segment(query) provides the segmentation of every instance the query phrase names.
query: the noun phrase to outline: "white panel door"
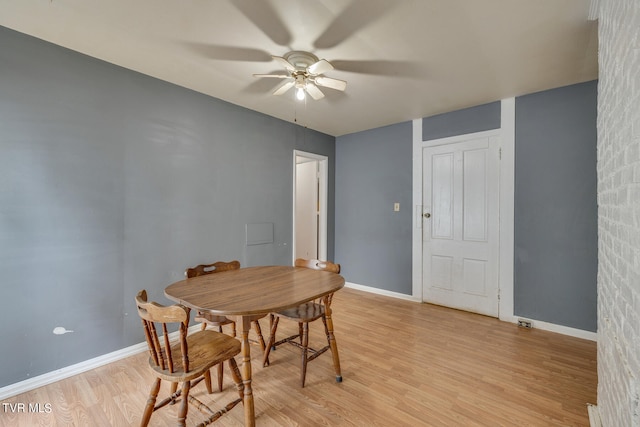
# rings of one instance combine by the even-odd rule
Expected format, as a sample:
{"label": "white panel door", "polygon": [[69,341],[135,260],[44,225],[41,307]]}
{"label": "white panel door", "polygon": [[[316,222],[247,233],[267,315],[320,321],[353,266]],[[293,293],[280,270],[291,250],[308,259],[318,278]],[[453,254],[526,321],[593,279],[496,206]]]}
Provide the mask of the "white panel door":
{"label": "white panel door", "polygon": [[498,317],[498,290],[499,176],[498,137],[482,137],[423,149],[423,301],[492,316]]}

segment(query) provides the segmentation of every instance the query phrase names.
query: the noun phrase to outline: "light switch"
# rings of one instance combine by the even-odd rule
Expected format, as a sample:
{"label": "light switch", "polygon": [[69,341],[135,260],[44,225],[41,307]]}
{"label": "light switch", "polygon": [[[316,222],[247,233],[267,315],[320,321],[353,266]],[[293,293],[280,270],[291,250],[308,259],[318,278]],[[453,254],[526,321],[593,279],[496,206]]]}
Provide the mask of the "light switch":
{"label": "light switch", "polygon": [[394,211],[397,212],[400,210],[400,203],[396,203],[398,202],[394,203]]}

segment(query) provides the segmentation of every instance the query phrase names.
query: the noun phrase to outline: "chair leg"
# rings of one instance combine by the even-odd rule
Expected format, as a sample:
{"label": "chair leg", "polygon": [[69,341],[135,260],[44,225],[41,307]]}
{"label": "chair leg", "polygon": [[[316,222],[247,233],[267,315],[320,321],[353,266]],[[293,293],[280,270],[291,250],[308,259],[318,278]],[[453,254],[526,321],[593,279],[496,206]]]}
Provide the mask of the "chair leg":
{"label": "chair leg", "polygon": [[218,391],[221,392],[222,392],[223,388],[223,371],[224,373],[223,367],[223,363],[219,363],[217,366],[217,371],[218,387]]}
{"label": "chair leg", "polygon": [[[170,395],[172,395],[177,391],[178,383],[176,382],[172,382],[171,384]],[[171,404],[173,404],[172,402]]]}
{"label": "chair leg", "polygon": [[308,358],[308,342],[309,326],[308,322],[301,323],[302,331],[301,336],[302,354],[302,358],[301,381],[301,387],[304,387],[305,383],[306,374]]}
{"label": "chair leg", "polygon": [[254,320],[256,321],[253,321],[255,331],[258,337],[258,340],[262,350],[264,353],[265,347],[265,342],[262,333],[260,325],[258,320]]}
{"label": "chair leg", "polygon": [[232,378],[236,386],[240,398],[244,400],[244,384],[242,380],[240,371],[234,358],[229,358],[229,364]]}
{"label": "chair leg", "polygon": [[303,324],[304,323],[300,322],[298,324],[298,329],[299,329],[298,333],[300,341],[300,345],[303,345],[303,340],[302,336],[303,332]]}
{"label": "chair leg", "polygon": [[182,391],[182,399],[178,415],[178,427],[186,427],[186,419],[188,410],[188,406],[189,394],[191,383],[190,381],[184,381]]}
{"label": "chair leg", "polygon": [[[154,409],[155,404],[160,387],[161,382],[161,378],[156,378],[153,384],[149,394],[148,398],[141,421],[140,426],[142,427],[146,427],[149,422]],[[177,387],[177,383],[171,383],[176,384]]]}
{"label": "chair leg", "polygon": [[[278,318],[272,313],[270,313],[270,324],[269,328],[270,334],[274,327],[274,324]],[[273,341],[272,339],[271,344],[273,347],[272,350],[276,350],[275,346],[272,344],[275,343],[275,333],[274,331]]]}
{"label": "chair leg", "polygon": [[[223,385],[223,367],[222,363],[221,363],[217,365],[217,369],[218,391],[222,393]],[[212,393],[210,378],[210,376],[207,384],[206,382],[209,393]],[[223,329],[221,325],[218,325],[218,332],[223,333]],[[207,381],[207,379],[205,376],[205,381]]]}
{"label": "chair leg", "polygon": [[212,394],[213,392],[211,377],[211,371],[209,370],[204,373],[204,379],[208,394]]}
{"label": "chair leg", "polygon": [[271,350],[276,348],[274,347],[276,332],[279,319],[276,315],[272,323],[269,339],[265,346],[265,350],[263,356],[263,367],[269,366],[269,355]]}

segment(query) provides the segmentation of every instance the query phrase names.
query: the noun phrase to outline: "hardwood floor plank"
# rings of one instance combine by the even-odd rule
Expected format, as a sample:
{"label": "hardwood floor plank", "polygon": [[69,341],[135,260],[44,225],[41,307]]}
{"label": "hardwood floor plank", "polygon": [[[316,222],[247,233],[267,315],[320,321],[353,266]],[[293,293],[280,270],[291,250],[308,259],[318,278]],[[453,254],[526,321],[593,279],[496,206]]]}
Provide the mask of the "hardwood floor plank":
{"label": "hardwood floor plank", "polygon": [[[255,407],[258,426],[397,426],[589,426],[586,403],[595,403],[597,383],[596,343],[540,330],[526,330],[495,319],[442,307],[405,301],[344,288],[334,297],[334,321],[344,381],[336,384],[330,354],[324,355],[309,364],[305,389],[299,388],[300,352],[294,347],[282,346],[271,354],[271,366],[264,368],[260,365],[259,348],[252,345]],[[0,402],[13,405],[50,404],[51,412],[13,411],[0,408],[0,427],[62,426],[125,426],[138,424],[153,378],[148,367],[145,352]],[[215,405],[228,399],[234,391],[226,366],[225,387],[222,393],[207,394],[202,384],[191,391],[205,403]],[[174,425],[178,404],[153,413],[151,426]],[[214,425],[241,427],[244,420],[242,410],[234,409]],[[321,328],[311,326],[310,343],[319,347],[325,340]],[[294,333],[298,326],[283,321],[278,329],[278,337]],[[191,407],[186,425],[194,426],[201,420],[199,412]],[[168,394],[169,384],[162,384],[160,396]]]}

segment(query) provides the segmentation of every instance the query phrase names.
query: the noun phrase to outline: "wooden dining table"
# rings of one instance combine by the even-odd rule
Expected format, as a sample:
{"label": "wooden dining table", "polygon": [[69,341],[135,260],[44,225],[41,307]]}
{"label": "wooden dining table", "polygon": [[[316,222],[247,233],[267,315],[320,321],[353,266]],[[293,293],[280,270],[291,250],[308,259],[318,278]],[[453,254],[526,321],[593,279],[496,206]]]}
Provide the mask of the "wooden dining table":
{"label": "wooden dining table", "polygon": [[336,377],[341,379],[341,374],[337,346],[333,332],[333,324],[329,296],[344,286],[345,281],[343,277],[335,273],[298,267],[282,266],[258,266],[189,278],[169,285],[165,290],[166,297],[174,301],[198,311],[207,311],[212,314],[225,316],[234,319],[240,332],[241,346],[241,374],[244,385],[244,398],[245,426],[255,426],[255,419],[249,334],[251,322],[271,313],[294,307],[315,299],[324,299],[326,306],[326,318]]}

